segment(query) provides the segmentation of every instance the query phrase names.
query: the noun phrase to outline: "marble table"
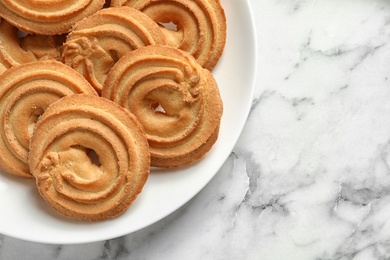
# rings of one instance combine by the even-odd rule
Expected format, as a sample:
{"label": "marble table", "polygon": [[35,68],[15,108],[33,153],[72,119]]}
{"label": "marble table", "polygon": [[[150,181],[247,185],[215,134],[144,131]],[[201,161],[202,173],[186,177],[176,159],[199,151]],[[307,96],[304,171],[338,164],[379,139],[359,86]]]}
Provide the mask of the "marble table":
{"label": "marble table", "polygon": [[250,0],[256,24],[258,43],[258,65],[257,82],[250,115],[240,138],[233,151],[220,170],[212,180],[198,195],[177,211],[151,226],[126,236],[106,241],[77,245],[47,245],[23,241],[0,235],[0,259],[233,259],[295,259],[299,260],[310,259],[390,259],[390,43],[390,1],[384,0]]}

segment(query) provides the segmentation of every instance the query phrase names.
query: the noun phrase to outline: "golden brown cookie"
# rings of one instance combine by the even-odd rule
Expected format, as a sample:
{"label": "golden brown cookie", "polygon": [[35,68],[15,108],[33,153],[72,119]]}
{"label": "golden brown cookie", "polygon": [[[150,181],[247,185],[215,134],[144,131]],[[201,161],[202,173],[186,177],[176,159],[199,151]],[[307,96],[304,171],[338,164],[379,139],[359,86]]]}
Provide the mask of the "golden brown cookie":
{"label": "golden brown cookie", "polygon": [[218,87],[210,71],[201,67],[191,55],[186,52],[167,46],[150,45],[128,53],[117,62],[109,73],[102,92],[102,96],[112,100],[124,107],[137,116],[144,128],[149,142],[152,158],[151,165],[159,167],[177,167],[190,164],[202,158],[213,146],[218,136],[223,107]]}
{"label": "golden brown cookie", "polygon": [[60,53],[59,48],[59,44],[56,40],[57,37],[53,36],[39,35],[27,35],[23,37],[19,37],[17,28],[9,23],[5,19],[0,19],[0,74],[10,68],[24,63],[42,60],[59,60]]}
{"label": "golden brown cookie", "polygon": [[101,90],[106,77],[109,71],[118,59],[128,52],[146,45],[157,44],[165,44],[165,38],[160,28],[146,15],[132,8],[123,6],[125,7],[107,8],[102,10],[80,22],[68,36],[66,41],[62,49],[61,60],[66,64],[77,70],[81,74],[90,82],[99,93]]}
{"label": "golden brown cookie", "polygon": [[104,98],[80,94],[66,97],[53,104],[47,109],[38,123],[31,140],[29,163],[32,172],[36,179],[36,183],[39,191],[48,204],[61,214],[72,218],[93,221],[102,220],[115,217],[125,211],[136,198],[141,191],[148,177],[150,166],[150,157],[147,141],[141,125],[132,114],[113,102]]}
{"label": "golden brown cookie", "polygon": [[191,53],[203,67],[210,70],[214,68],[221,56],[225,46],[226,38],[226,19],[223,7],[221,5],[219,0],[111,0],[111,6],[129,6],[141,11],[147,15],[162,27],[168,41],[169,45]]}
{"label": "golden brown cookie", "polygon": [[0,163],[0,167],[13,174],[24,177],[32,177],[27,163],[30,138],[36,123],[47,107],[52,103],[65,96],[77,93],[86,93],[97,96],[96,92],[93,88],[79,73],[58,61],[39,61],[28,63],[9,69],[0,76]]}
{"label": "golden brown cookie", "polygon": [[76,1],[70,0],[53,1],[37,0],[0,0],[0,17],[2,17],[18,28],[27,33],[31,33],[47,35],[51,35],[67,33],[75,23],[96,12],[102,8],[105,3],[105,0],[80,0]]}

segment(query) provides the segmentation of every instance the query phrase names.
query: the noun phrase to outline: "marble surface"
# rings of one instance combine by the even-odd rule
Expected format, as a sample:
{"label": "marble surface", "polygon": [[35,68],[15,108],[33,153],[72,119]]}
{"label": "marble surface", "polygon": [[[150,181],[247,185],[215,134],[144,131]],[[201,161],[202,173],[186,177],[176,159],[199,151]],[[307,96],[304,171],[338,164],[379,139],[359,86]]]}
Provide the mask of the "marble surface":
{"label": "marble surface", "polygon": [[233,259],[322,259],[354,259],[358,260],[390,259],[390,43],[390,0],[251,0],[258,35],[259,65],[256,88],[250,115],[242,134],[232,153],[215,177],[197,196],[183,207],[158,223],[132,234],[116,239],[81,245],[47,245],[28,242],[0,235],[0,259]]}

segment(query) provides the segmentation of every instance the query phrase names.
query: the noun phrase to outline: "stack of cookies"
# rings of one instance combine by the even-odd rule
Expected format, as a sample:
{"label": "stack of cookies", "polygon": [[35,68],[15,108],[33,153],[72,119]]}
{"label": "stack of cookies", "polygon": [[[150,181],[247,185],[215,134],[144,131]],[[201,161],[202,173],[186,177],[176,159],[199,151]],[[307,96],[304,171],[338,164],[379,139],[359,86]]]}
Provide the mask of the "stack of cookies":
{"label": "stack of cookies", "polygon": [[65,216],[80,220],[97,221],[112,218],[124,212],[141,192],[147,180],[151,166],[168,168],[185,167],[203,158],[214,145],[218,137],[223,108],[218,86],[211,72],[222,55],[226,40],[226,21],[224,11],[219,0],[104,0],[58,1],[49,4],[41,0],[0,0],[0,167],[9,173],[22,177],[33,178],[42,197],[53,209]]}

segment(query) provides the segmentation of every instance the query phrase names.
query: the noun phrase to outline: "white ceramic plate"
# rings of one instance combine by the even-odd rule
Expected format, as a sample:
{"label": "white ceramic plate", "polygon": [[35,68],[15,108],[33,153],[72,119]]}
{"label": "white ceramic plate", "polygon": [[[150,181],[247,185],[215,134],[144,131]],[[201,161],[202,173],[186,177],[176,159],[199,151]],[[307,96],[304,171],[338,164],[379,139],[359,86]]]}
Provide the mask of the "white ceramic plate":
{"label": "white ceramic plate", "polygon": [[219,85],[224,105],[224,113],[220,133],[220,137],[210,153],[198,163],[184,169],[159,172],[153,171],[141,194],[130,208],[122,215],[115,219],[97,223],[89,223],[70,220],[60,216],[49,207],[38,194],[33,180],[14,177],[6,173],[0,173],[0,233],[17,238],[35,242],[55,244],[73,244],[100,241],[122,236],[139,230],[160,220],[176,210],[196,195],[212,178],[223,164],[233,148],[242,130],[249,112],[253,94],[256,65],[256,49],[254,25],[248,1],[240,0],[221,0],[227,16],[228,28],[227,44],[222,58],[213,73]]}

